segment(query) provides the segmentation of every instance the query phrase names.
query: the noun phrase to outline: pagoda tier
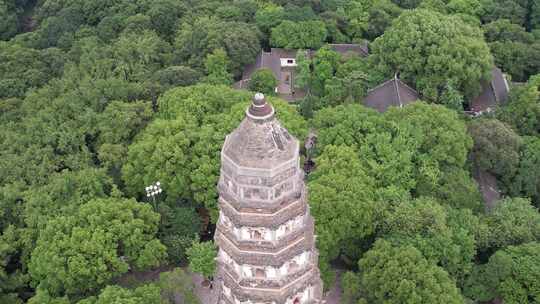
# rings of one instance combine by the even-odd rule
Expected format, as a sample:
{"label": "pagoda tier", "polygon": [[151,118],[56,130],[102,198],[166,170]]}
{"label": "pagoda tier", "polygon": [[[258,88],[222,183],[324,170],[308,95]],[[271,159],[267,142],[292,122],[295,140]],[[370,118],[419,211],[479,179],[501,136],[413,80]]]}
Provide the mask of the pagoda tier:
{"label": "pagoda tier", "polygon": [[252,104],[246,111],[246,117],[237,129],[227,136],[221,154],[221,174],[218,186],[220,214],[215,235],[215,241],[219,248],[216,286],[220,295],[217,304],[309,304],[322,303],[322,285],[318,268],[318,253],[315,248],[314,223],[309,211],[306,188],[303,180],[304,174],[300,166],[299,143],[279,122],[274,116],[274,108],[265,101],[263,94],[256,94]]}

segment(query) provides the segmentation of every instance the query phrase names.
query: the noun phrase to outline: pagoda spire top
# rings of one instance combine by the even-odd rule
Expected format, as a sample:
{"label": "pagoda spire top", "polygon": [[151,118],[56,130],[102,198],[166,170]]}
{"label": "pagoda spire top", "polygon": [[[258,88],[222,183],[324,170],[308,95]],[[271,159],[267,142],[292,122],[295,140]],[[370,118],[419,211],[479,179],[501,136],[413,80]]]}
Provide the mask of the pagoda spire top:
{"label": "pagoda spire top", "polygon": [[274,114],[274,110],[272,106],[266,101],[264,94],[260,93],[256,93],[252,99],[252,103],[249,107],[247,113],[248,117],[257,120],[261,120],[265,119],[272,118]]}

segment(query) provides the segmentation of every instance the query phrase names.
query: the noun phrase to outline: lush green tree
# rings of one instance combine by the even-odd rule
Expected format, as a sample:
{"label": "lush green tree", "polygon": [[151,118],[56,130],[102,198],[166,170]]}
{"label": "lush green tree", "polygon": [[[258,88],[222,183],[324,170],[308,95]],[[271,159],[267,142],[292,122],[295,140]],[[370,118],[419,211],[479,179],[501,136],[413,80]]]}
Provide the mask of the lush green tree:
{"label": "lush green tree", "polygon": [[153,114],[149,103],[138,101],[130,103],[116,101],[109,103],[103,112],[99,114],[100,123],[98,127],[99,134],[96,141],[96,147],[98,158],[102,166],[108,169],[109,174],[114,177],[116,182],[120,182],[121,175],[120,171],[127,157],[127,152],[128,146],[136,135],[143,129],[150,120]]}
{"label": "lush green tree", "polygon": [[201,242],[196,241],[192,245],[188,250],[187,253],[189,261],[189,267],[192,271],[200,274],[206,279],[211,279],[215,273],[216,269],[216,260],[217,252],[216,247],[213,242]]}
{"label": "lush green tree", "polygon": [[72,216],[78,212],[80,207],[91,200],[100,198],[104,198],[118,193],[111,178],[107,176],[105,170],[99,169],[90,168],[73,172],[68,170],[59,173],[51,174],[47,183],[42,186],[34,186],[25,191],[21,197],[18,197],[19,202],[24,201],[23,211],[21,217],[24,221],[25,227],[21,237],[22,245],[22,258],[25,264],[29,262],[30,255],[36,244],[37,239],[47,225],[48,221],[60,216]]}
{"label": "lush green tree", "polygon": [[182,303],[189,304],[200,304],[199,300],[195,293],[195,287],[193,283],[191,275],[181,268],[176,268],[168,272],[164,272],[160,273],[159,282],[159,286],[161,290],[162,297],[172,303],[180,296]]}
{"label": "lush green tree", "polygon": [[18,17],[17,15],[8,4],[11,1],[3,0],[0,3],[0,40],[7,40],[12,37],[17,33],[18,29]]}
{"label": "lush green tree", "polygon": [[497,298],[501,299],[506,303],[535,303],[540,301],[540,296],[539,292],[540,288],[540,244],[536,242],[532,242],[516,246],[510,246],[497,252],[491,256],[488,263],[484,265],[480,265],[475,276],[471,278],[471,287],[465,291],[475,300],[488,301]]}
{"label": "lush green tree", "polygon": [[167,90],[177,86],[187,86],[196,84],[201,77],[201,74],[195,70],[189,67],[183,66],[171,66],[164,69],[157,71],[154,76],[157,82],[163,87],[163,91],[167,91]]}
{"label": "lush green tree", "polygon": [[212,53],[207,55],[205,62],[205,67],[207,75],[204,82],[214,85],[230,85],[232,82],[232,75],[228,72],[228,68],[230,64],[226,52],[222,49],[216,49]]}
{"label": "lush green tree", "polygon": [[411,246],[393,246],[384,240],[376,241],[375,246],[365,254],[359,263],[361,271],[361,280],[365,298],[371,303],[464,303],[464,299],[453,281],[443,269],[428,262],[417,249]]}
{"label": "lush green tree", "polygon": [[397,108],[390,109],[384,116],[398,124],[400,129],[408,129],[410,136],[414,142],[415,151],[413,157],[415,165],[415,175],[417,182],[417,191],[419,195],[430,195],[431,191],[437,188],[444,173],[450,170],[464,167],[468,153],[473,143],[467,132],[465,125],[456,112],[438,105],[430,105],[420,102],[416,102],[401,109]]}
{"label": "lush green tree", "polygon": [[[349,147],[328,145],[316,160],[317,170],[310,177],[308,185],[310,193],[310,202],[311,210],[316,220],[316,230],[318,237],[318,247],[321,258],[330,261],[338,257],[341,252],[351,256],[351,252],[343,252],[345,244],[351,242],[357,243],[368,237],[374,233],[384,205],[374,200],[374,182],[372,178],[366,175],[365,171],[355,150]],[[353,256],[353,260],[358,260],[358,256]]]}
{"label": "lush green tree", "polygon": [[309,21],[295,22],[286,20],[272,29],[270,44],[275,47],[279,47],[289,49],[318,49],[323,45],[327,37],[327,31],[324,23],[320,21]]}
{"label": "lush green tree", "polygon": [[34,283],[38,289],[42,289],[54,296],[68,295],[75,298],[98,290],[105,285],[113,278],[128,271],[130,267],[141,269],[158,266],[166,255],[166,249],[155,237],[158,227],[159,215],[151,211],[151,207],[132,200],[111,198],[107,199],[95,199],[81,206],[76,214],[68,216],[59,216],[50,220],[39,236],[28,267]]}
{"label": "lush green tree", "polygon": [[519,164],[519,153],[522,140],[509,126],[495,119],[480,119],[470,122],[468,127],[469,133],[472,137],[474,141],[474,146],[471,152],[473,160],[478,167],[493,173],[502,178],[507,179],[511,178],[515,173]]}
{"label": "lush green tree", "polygon": [[164,204],[160,206],[161,220],[159,234],[160,239],[163,244],[167,246],[167,255],[170,262],[174,264],[185,264],[187,261],[186,251],[194,241],[199,239],[199,234],[201,230],[201,220],[199,215],[194,208],[188,206],[176,207],[172,208]]}
{"label": "lush green tree", "polygon": [[485,23],[501,19],[505,19],[509,20],[513,23],[523,26],[527,26],[528,1],[512,0],[483,0],[482,5],[483,11],[481,15],[481,18]]}
{"label": "lush green tree", "polygon": [[479,248],[484,250],[489,249],[496,249],[503,248],[510,245],[518,245],[524,243],[536,241],[540,240],[540,214],[537,209],[532,206],[529,200],[520,198],[514,198],[512,199],[505,199],[498,202],[495,208],[488,213],[483,219],[487,227],[487,234],[486,239],[479,244]]}
{"label": "lush green tree", "polygon": [[260,30],[268,37],[270,36],[271,29],[277,26],[284,20],[285,16],[285,12],[282,6],[278,6],[270,3],[265,6],[257,11],[255,17],[255,22]]}
{"label": "lush green tree", "polygon": [[259,35],[258,31],[254,26],[241,22],[226,22],[213,18],[205,18],[201,17],[190,23],[187,22],[182,25],[175,38],[175,54],[181,62],[186,63],[193,67],[203,70],[205,58],[216,49],[222,48],[226,53],[231,62],[230,68],[234,75],[239,75],[244,66],[255,61],[256,55],[260,52]]}
{"label": "lush green tree", "polygon": [[540,134],[540,75],[536,75],[529,80],[524,86],[519,87],[514,87],[511,91],[509,99],[506,105],[502,107],[497,112],[497,117],[504,122],[511,126],[522,135],[527,135],[536,136]]}
{"label": "lush green tree", "polygon": [[263,68],[265,69],[260,69],[255,72],[250,78],[248,87],[251,91],[255,92],[259,92],[268,95],[275,95],[275,89],[278,83],[271,69]]}
{"label": "lush green tree", "polygon": [[513,80],[518,81],[526,81],[529,76],[538,73],[540,66],[540,42],[529,44],[520,42],[508,41],[496,41],[488,44],[495,59],[495,64],[511,75]]}
{"label": "lush green tree", "polygon": [[373,3],[369,9],[368,14],[367,23],[367,27],[365,31],[365,38],[372,40],[380,36],[384,33],[387,28],[391,26],[392,21],[400,15],[402,11],[402,9],[391,1],[387,0],[376,0],[378,1],[373,1]]}
{"label": "lush green tree", "polygon": [[167,43],[160,39],[156,33],[151,31],[145,31],[141,33],[129,32],[122,34],[115,44],[114,48],[116,63],[116,73],[121,77],[128,81],[141,81],[150,77],[150,73],[166,65],[168,60],[166,57],[170,47]]}
{"label": "lush green tree", "polygon": [[511,21],[507,19],[499,19],[492,22],[483,25],[484,34],[487,42],[504,41],[512,41],[526,43],[530,43],[534,41],[534,36],[530,33],[526,32],[525,28],[517,24],[511,23]]}
{"label": "lush green tree", "polygon": [[182,119],[170,120],[164,120],[158,119],[151,123],[140,135],[136,142],[129,147],[127,161],[122,169],[122,176],[129,194],[134,195],[144,192],[145,187],[157,181],[160,181],[168,202],[172,203],[182,197],[189,197],[189,177],[185,174],[181,174],[183,170],[189,172],[188,168],[190,164],[190,157],[187,153],[193,143],[194,138],[190,134],[195,131],[196,126],[193,122]]}
{"label": "lush green tree", "polygon": [[403,130],[396,124],[386,120],[374,110],[355,104],[322,109],[315,114],[313,124],[318,131],[317,144],[317,152],[322,150],[326,145],[346,145],[354,148],[358,153],[367,174],[375,179],[376,188],[386,188],[389,192],[400,193],[398,197],[408,193],[416,184],[413,174],[414,169],[412,160],[414,149],[412,138],[404,134],[408,131]]}
{"label": "lush green tree", "polygon": [[361,279],[359,275],[350,271],[348,271],[343,274],[342,279],[343,293],[341,303],[346,304],[358,304],[361,297]]}
{"label": "lush green tree", "polygon": [[[471,173],[465,168],[459,168],[455,168],[443,170],[437,184],[433,184],[426,188],[419,188],[417,192],[426,195],[430,195],[438,199],[441,204],[460,209],[467,208],[476,213],[481,213],[484,209],[484,202],[477,183],[471,176]],[[431,190],[431,193],[427,192]]]}
{"label": "lush green tree", "polygon": [[540,207],[540,138],[536,137],[526,137],[521,149],[519,166],[515,176],[512,180],[510,193],[515,196],[522,196],[531,198],[537,207]]}
{"label": "lush green tree", "polygon": [[61,75],[64,62],[64,56],[62,52],[57,49],[37,50],[23,47],[17,44],[0,41],[0,61],[3,63],[0,68],[0,98],[20,96],[24,96],[26,89],[40,87],[53,78]]}
{"label": "lush green tree", "polygon": [[311,70],[311,60],[307,51],[303,50],[298,50],[296,57],[296,61],[297,65],[296,70],[295,80],[294,84],[296,88],[308,90],[310,89],[312,79]]}
{"label": "lush green tree", "polygon": [[153,29],[163,37],[168,38],[172,37],[177,28],[180,18],[185,9],[185,8],[182,2],[171,0],[159,0],[157,1],[150,1],[149,8],[145,13],[150,18]]}
{"label": "lush green tree", "polygon": [[14,270],[11,264],[16,262],[18,253],[19,253],[18,248],[20,245],[20,233],[13,225],[5,228],[1,228],[2,234],[0,234],[0,302],[5,303],[21,304],[23,303],[18,297],[17,290],[24,287],[27,282],[27,275],[23,273],[20,269]]}
{"label": "lush green tree", "polygon": [[[420,93],[430,100],[439,100],[444,88],[447,83],[453,83],[455,89],[462,93],[465,98],[471,98],[480,92],[480,86],[481,80],[489,79],[489,73],[492,67],[492,59],[487,46],[483,39],[481,31],[464,23],[456,17],[448,16],[428,10],[418,9],[401,14],[387,31],[370,46],[373,55],[372,62],[375,69],[388,76],[400,71],[401,78],[414,85]],[[420,41],[418,37],[422,37]]]}
{"label": "lush green tree", "polygon": [[326,92],[325,93],[325,88],[326,82],[333,78],[338,66],[340,59],[340,54],[325,46],[317,51],[312,61],[312,67],[313,65],[312,74],[312,79],[310,88],[313,93],[320,96],[324,96]]}
{"label": "lush green tree", "polygon": [[475,235],[478,225],[478,219],[468,210],[460,210],[443,207],[431,198],[423,198],[400,203],[386,215],[382,226],[381,233],[387,240],[396,245],[411,245],[418,249],[429,262],[443,267],[460,286],[471,271],[476,252]]}
{"label": "lush green tree", "polygon": [[144,285],[132,290],[112,285],[105,287],[97,297],[91,297],[77,302],[77,304],[117,304],[121,303],[130,304],[140,303],[157,304],[163,303],[161,299],[160,288],[155,285],[150,284],[148,285]]}

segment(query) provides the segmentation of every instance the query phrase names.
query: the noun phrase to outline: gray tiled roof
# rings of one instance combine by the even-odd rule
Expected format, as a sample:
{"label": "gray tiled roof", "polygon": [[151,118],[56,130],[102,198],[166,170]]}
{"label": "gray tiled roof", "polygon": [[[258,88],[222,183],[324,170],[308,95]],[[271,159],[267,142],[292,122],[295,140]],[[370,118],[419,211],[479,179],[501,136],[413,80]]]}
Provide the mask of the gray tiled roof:
{"label": "gray tiled roof", "polygon": [[366,41],[365,41],[361,44],[329,44],[330,48],[335,51],[341,54],[353,53],[363,57],[367,57],[369,54],[369,50],[368,45]]}
{"label": "gray tiled roof", "polygon": [[486,111],[489,109],[493,109],[496,105],[505,103],[508,97],[509,89],[508,84],[502,72],[499,68],[495,67],[492,70],[492,76],[491,80],[482,83],[482,92],[470,102],[471,111],[476,112],[481,112]]}
{"label": "gray tiled roof", "polygon": [[396,75],[395,77],[370,90],[365,98],[363,103],[365,106],[373,108],[380,112],[385,112],[390,106],[401,107],[406,105],[419,99],[418,93],[413,89],[400,80]]}

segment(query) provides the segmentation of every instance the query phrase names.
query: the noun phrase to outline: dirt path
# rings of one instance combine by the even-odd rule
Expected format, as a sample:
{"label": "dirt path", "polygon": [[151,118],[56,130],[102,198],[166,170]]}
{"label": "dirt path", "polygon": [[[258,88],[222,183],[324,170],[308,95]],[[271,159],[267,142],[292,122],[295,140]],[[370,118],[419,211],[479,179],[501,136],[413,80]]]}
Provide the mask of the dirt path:
{"label": "dirt path", "polygon": [[327,292],[325,298],[326,304],[339,304],[341,299],[342,290],[341,285],[341,280],[342,272],[341,270],[337,270],[335,283],[333,287]]}
{"label": "dirt path", "polygon": [[217,295],[215,292],[216,289],[211,289],[207,287],[202,287],[203,277],[197,274],[193,274],[192,276],[196,294],[202,304],[213,304],[217,303]]}

